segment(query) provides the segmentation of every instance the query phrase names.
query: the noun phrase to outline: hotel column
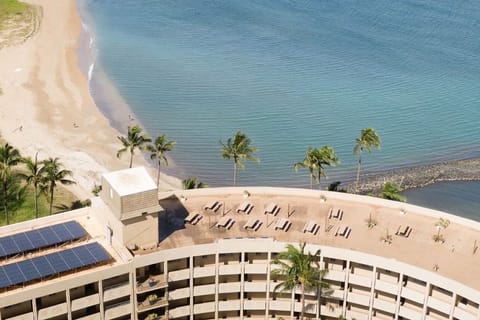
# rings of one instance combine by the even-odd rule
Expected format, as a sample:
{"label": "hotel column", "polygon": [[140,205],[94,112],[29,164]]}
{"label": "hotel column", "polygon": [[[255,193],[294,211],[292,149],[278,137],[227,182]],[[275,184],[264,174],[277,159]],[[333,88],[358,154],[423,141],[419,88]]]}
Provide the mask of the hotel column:
{"label": "hotel column", "polygon": [[346,309],[348,294],[349,277],[350,271],[350,260],[346,260],[342,263],[342,267],[344,263],[345,264],[345,268],[343,268],[345,285],[344,288],[344,296],[342,310],[342,315],[345,316],[346,316]]}
{"label": "hotel column", "polygon": [[[101,280],[98,281],[98,285],[99,303],[100,301],[99,307],[99,311],[101,316],[101,320],[104,320],[105,318],[105,313],[104,315],[105,310],[104,306],[103,281]],[[136,319],[137,317],[136,312],[133,310],[132,310],[135,317],[133,318]],[[130,281],[132,280],[130,277]],[[130,283],[132,283],[131,281]]]}
{"label": "hotel column", "polygon": [[400,309],[401,299],[401,295],[402,291],[404,274],[403,273],[399,273],[399,277],[398,284],[396,301],[395,312],[395,320],[397,320]]}
{"label": "hotel column", "polygon": [[240,269],[241,267],[240,274],[240,318],[243,319],[244,313],[244,291],[245,275],[244,277],[245,271],[245,252],[241,252],[241,264]]}
{"label": "hotel column", "polygon": [[217,251],[215,255],[215,279],[215,317],[213,318],[218,319],[218,315],[219,295],[218,293],[219,289],[219,260],[218,245],[217,247]]}
{"label": "hotel column", "polygon": [[[38,300],[34,297],[33,299],[32,297],[32,306],[33,316],[33,320],[37,320],[38,318],[38,313],[36,300]],[[0,313],[0,320],[2,319]]]}
{"label": "hotel column", "polygon": [[375,296],[375,291],[377,268],[374,264],[373,269],[373,271],[371,285],[371,293],[369,307],[369,312],[368,319],[371,320],[372,318],[373,307]]}
{"label": "hotel column", "polygon": [[67,316],[68,320],[72,320],[72,314],[71,304],[70,289],[67,288],[66,291],[66,296],[67,312]]}
{"label": "hotel column", "polygon": [[269,314],[270,294],[270,285],[271,259],[271,250],[268,250],[267,255],[267,266],[266,285],[266,291],[265,310],[265,316],[267,319]]}
{"label": "hotel column", "polygon": [[189,265],[190,273],[189,283],[190,299],[190,308],[191,312],[190,315],[190,319],[194,320],[194,306],[195,308],[194,301],[194,296],[195,298],[194,291],[194,260],[192,256],[189,257],[190,261]]}

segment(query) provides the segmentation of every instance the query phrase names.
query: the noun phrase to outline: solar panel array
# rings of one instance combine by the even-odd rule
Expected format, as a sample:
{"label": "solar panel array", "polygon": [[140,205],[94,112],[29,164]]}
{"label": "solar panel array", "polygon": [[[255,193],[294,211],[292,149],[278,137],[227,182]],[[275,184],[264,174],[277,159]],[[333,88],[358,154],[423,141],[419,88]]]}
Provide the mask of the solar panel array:
{"label": "solar panel array", "polygon": [[70,241],[81,238],[87,235],[86,231],[81,226],[77,221],[69,221],[59,224],[45,227],[0,238],[0,258],[6,257],[39,249]]}
{"label": "solar panel array", "polygon": [[31,259],[5,265],[0,267],[0,288],[6,288],[51,276],[64,272],[94,265],[112,259],[105,249],[98,242],[93,242],[85,245],[37,257]]}

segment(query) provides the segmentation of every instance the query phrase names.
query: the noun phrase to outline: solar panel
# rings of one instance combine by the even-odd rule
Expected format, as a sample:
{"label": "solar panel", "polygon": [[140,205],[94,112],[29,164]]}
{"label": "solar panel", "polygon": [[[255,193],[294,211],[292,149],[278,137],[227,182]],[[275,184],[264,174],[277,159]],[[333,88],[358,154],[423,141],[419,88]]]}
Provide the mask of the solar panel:
{"label": "solar panel", "polygon": [[57,252],[11,264],[0,266],[0,288],[6,288],[12,286],[17,285],[68,271],[74,270],[82,267],[94,265],[101,262],[105,262],[111,259],[107,251],[97,242],[93,242],[85,245]]}
{"label": "solar panel", "polygon": [[23,253],[63,243],[81,238],[87,235],[86,231],[82,227],[77,221],[69,221],[67,222],[51,226],[44,227],[39,229],[20,233],[0,238],[0,258]]}

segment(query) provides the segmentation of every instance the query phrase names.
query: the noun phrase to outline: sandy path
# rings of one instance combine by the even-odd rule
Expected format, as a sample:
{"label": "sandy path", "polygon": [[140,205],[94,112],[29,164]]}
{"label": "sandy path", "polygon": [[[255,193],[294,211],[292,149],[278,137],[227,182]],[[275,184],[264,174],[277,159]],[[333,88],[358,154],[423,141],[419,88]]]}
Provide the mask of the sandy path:
{"label": "sandy path", "polygon": [[[100,175],[105,172],[128,167],[128,154],[121,159],[116,159],[116,151],[121,147],[116,137],[121,134],[111,127],[107,119],[100,113],[89,94],[87,79],[78,66],[76,51],[81,27],[75,1],[29,0],[43,8],[43,16],[38,33],[21,45],[0,49],[0,83],[3,93],[0,97],[0,128],[2,137],[21,151],[22,155],[33,157],[37,151],[41,160],[50,157],[59,157],[64,166],[73,171],[77,185],[70,188],[81,198],[91,197],[91,190],[94,184],[99,182]],[[178,179],[167,177],[163,180],[169,184],[162,185],[162,189],[168,189],[178,185]],[[137,154],[135,165],[148,165]]]}

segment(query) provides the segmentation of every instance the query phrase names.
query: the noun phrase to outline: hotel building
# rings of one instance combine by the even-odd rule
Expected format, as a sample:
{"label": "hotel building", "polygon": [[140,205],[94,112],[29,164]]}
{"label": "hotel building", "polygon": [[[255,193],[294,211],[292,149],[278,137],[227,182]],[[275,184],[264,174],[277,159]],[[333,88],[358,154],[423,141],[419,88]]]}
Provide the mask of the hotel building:
{"label": "hotel building", "polygon": [[[294,319],[300,317],[301,307],[300,291],[282,292],[274,289],[283,279],[271,277],[271,269],[278,267],[271,261],[290,243],[296,245],[305,242],[307,251],[314,252],[320,249],[319,267],[329,271],[324,279],[331,287],[306,292],[305,319],[338,319],[339,315],[347,319],[425,319],[480,320],[480,278],[478,271],[480,257],[476,247],[480,236],[480,224],[460,217],[411,205],[364,196],[332,192],[297,189],[252,187],[244,188],[212,188],[158,193],[156,186],[142,167],[105,174],[102,178],[101,198],[94,198],[90,207],[0,228],[0,320],[112,319]],[[440,218],[451,221],[447,228],[437,227]]]}

